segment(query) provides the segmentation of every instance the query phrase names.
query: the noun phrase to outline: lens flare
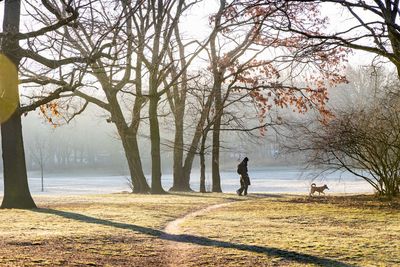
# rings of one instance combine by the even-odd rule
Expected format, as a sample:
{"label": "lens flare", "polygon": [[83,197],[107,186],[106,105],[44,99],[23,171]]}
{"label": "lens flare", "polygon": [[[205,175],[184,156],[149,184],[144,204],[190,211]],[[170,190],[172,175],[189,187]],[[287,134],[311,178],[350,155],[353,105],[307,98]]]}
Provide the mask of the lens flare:
{"label": "lens flare", "polygon": [[0,123],[7,121],[17,108],[18,104],[18,74],[16,66],[12,62],[6,55],[0,54]]}

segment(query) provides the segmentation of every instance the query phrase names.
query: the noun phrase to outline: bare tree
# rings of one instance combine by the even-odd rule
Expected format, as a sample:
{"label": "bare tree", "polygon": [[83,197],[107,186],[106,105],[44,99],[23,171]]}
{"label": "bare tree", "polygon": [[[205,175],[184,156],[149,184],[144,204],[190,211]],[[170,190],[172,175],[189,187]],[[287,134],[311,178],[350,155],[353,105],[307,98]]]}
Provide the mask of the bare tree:
{"label": "bare tree", "polygon": [[[173,164],[173,184],[169,191],[191,191],[190,185],[187,179],[184,178],[183,164],[185,148],[184,147],[184,121],[186,108],[188,89],[188,83],[190,78],[188,74],[187,63],[187,57],[186,50],[191,41],[187,44],[183,43],[179,28],[179,24],[176,24],[174,31],[174,41],[168,49],[168,55],[171,63],[170,72],[171,79],[176,79],[180,81],[171,86],[171,89],[166,92],[169,104],[174,117],[175,129],[174,133]],[[174,43],[176,47],[178,47],[177,51],[173,51]],[[180,70],[183,70],[181,74],[179,74]]]}
{"label": "bare tree", "polygon": [[[148,61],[151,67],[149,69],[149,114],[152,163],[152,192],[157,193],[162,193],[161,180],[160,138],[159,133],[159,126],[157,108],[160,99],[165,94],[177,83],[182,82],[183,87],[180,89],[185,90],[184,86],[187,80],[187,69],[193,61],[208,43],[209,39],[207,39],[195,47],[192,53],[185,56],[179,35],[178,25],[180,18],[185,11],[198,2],[198,1],[185,2],[180,0],[163,3],[160,1],[156,4],[154,3],[149,7],[152,15],[155,19],[154,24],[154,35],[150,52],[152,56]],[[176,42],[178,43],[179,69],[174,68],[173,57],[169,48],[174,36],[177,36]],[[174,110],[179,123],[183,115],[182,110],[178,112]],[[182,167],[180,159],[175,162],[175,171]],[[177,150],[181,145],[180,132],[177,136]],[[183,93],[178,101],[181,107],[184,103]],[[188,190],[188,184],[183,184],[185,190]],[[173,61],[168,63],[168,58]],[[172,75],[168,76],[172,71]]]}
{"label": "bare tree", "polygon": [[[3,31],[0,35],[1,41],[1,52],[11,60],[18,71],[22,58],[30,59],[50,69],[55,69],[61,66],[73,63],[85,63],[91,60],[91,56],[85,57],[70,57],[60,60],[52,58],[48,58],[40,53],[42,49],[35,46],[32,40],[36,39],[43,35],[56,30],[65,25],[71,26],[71,23],[77,19],[79,6],[73,6],[71,1],[61,3],[63,11],[63,14],[54,10],[52,4],[47,1],[42,1],[42,5],[55,19],[51,20],[52,23],[47,26],[24,33],[20,33],[19,26],[20,19],[21,1],[17,0],[10,1],[5,1]],[[53,94],[46,97],[40,101],[32,104],[26,107],[21,107],[18,99],[15,111],[7,121],[2,123],[1,128],[4,170],[4,179],[5,189],[2,208],[34,208],[36,206],[30,194],[27,179],[25,158],[22,134],[21,120],[20,116],[25,113],[60,96],[61,92],[74,90],[76,85],[65,83],[56,90]],[[16,88],[11,88],[7,90],[19,90]],[[20,43],[29,47],[24,48]]]}
{"label": "bare tree", "polygon": [[28,152],[30,156],[30,158],[34,160],[35,165],[39,167],[40,171],[41,183],[41,191],[44,192],[44,170],[46,162],[47,162],[50,155],[48,151],[48,148],[49,140],[46,140],[46,138],[42,136],[35,136],[33,143],[29,148]]}
{"label": "bare tree", "polygon": [[[36,206],[30,194],[28,183],[23,143],[21,120],[18,110],[5,122],[2,121],[1,128],[4,176],[4,194],[2,208],[35,208]],[[20,10],[20,1],[6,1],[5,3],[3,27],[4,31],[10,34],[15,34],[19,32]],[[2,37],[1,44],[2,53],[10,58],[16,69],[19,64],[20,58],[15,50],[18,45],[18,41],[13,38]],[[12,88],[8,90],[19,90],[16,88]],[[19,108],[19,100],[16,107]]]}
{"label": "bare tree", "polygon": [[328,123],[317,126],[312,124],[304,125],[295,125],[299,128],[294,131],[306,140],[300,141],[295,144],[291,143],[291,151],[296,150],[308,154],[308,161],[310,164],[331,170],[345,170],[365,180],[381,195],[389,197],[393,197],[399,195],[400,176],[399,172],[400,164],[400,136],[398,130],[400,126],[399,107],[399,100],[397,95],[394,101],[392,97],[390,101],[384,100],[378,102],[382,105],[362,108],[358,107],[350,110],[335,112],[335,118]]}
{"label": "bare tree", "polygon": [[[399,76],[400,76],[400,46],[399,1],[390,1],[376,0],[372,1],[352,0],[344,0],[294,1],[287,2],[312,2],[316,4],[333,6],[343,11],[341,17],[349,18],[346,23],[340,23],[341,27],[334,32],[310,30],[306,30],[295,26],[293,23],[289,29],[312,39],[318,40],[322,43],[334,46],[340,45],[353,49],[366,51],[377,55],[387,59],[395,65]],[[332,18],[332,23],[336,23],[337,18]]]}
{"label": "bare tree", "polygon": [[[398,83],[396,79],[389,81],[383,78],[382,72],[376,79],[381,82],[373,83],[378,87],[368,86],[374,79],[373,75],[369,80],[364,80],[363,93],[352,97],[345,107],[343,104],[335,106],[332,102],[334,117],[322,123],[316,117],[311,117],[292,124],[286,124],[284,128],[289,129],[282,141],[282,145],[287,151],[299,153],[304,155],[308,164],[319,167],[324,171],[341,170],[347,171],[367,181],[379,195],[386,196],[390,198],[400,194],[400,175],[399,171],[400,165],[400,135],[398,130],[400,126],[400,97],[398,93]],[[351,91],[358,91],[357,85],[362,85],[363,77],[371,74],[364,68],[364,73],[358,76],[358,80],[353,81]],[[302,138],[292,138],[297,135]],[[352,94],[347,94],[348,99]],[[388,77],[393,76],[388,73]]]}
{"label": "bare tree", "polygon": [[213,102],[213,93],[209,85],[210,84],[210,80],[206,78],[208,73],[200,72],[199,75],[200,79],[193,80],[191,84],[189,84],[189,93],[195,97],[195,103],[191,105],[193,110],[189,114],[195,119],[192,125],[195,125],[194,130],[192,137],[187,146],[185,146],[187,151],[183,167],[183,176],[182,180],[184,185],[189,185],[191,177],[190,177],[194,160],[196,155],[200,153],[201,161],[204,161],[201,165],[201,173],[205,173],[204,150],[198,147],[200,142],[205,145],[207,135],[208,131],[204,131],[210,123],[209,122],[210,114]]}
{"label": "bare tree", "polygon": [[[75,64],[73,68],[62,70],[63,75],[73,75],[77,71],[84,74],[77,89],[71,94],[63,96],[64,102],[57,102],[57,108],[63,110],[57,114],[72,114],[68,117],[60,118],[69,121],[84,111],[89,103],[96,105],[109,114],[107,121],[115,125],[123,146],[135,192],[140,193],[150,192],[150,188],[144,175],[141,161],[137,136],[141,115],[141,111],[147,101],[142,95],[141,81],[142,77],[142,66],[143,62],[140,57],[135,57],[134,51],[139,51],[144,48],[144,42],[139,37],[135,38],[132,17],[140,4],[135,1],[131,2],[99,1],[84,1],[84,7],[80,12],[80,19],[74,23],[74,27],[61,27],[57,33],[61,36],[62,46],[53,47],[54,53],[63,58],[68,54],[79,55],[89,55],[96,51],[102,55],[89,62],[85,67]],[[45,71],[40,77],[35,73],[28,81],[41,85],[39,78],[51,84],[65,84],[63,76],[49,78]],[[50,24],[43,13],[36,9],[37,16],[33,18],[40,23],[47,25]],[[47,35],[47,43],[58,42],[53,35]],[[61,7],[54,3],[54,8],[59,11]],[[110,5],[116,6],[113,10],[108,9]],[[53,119],[50,113],[49,120]]]}

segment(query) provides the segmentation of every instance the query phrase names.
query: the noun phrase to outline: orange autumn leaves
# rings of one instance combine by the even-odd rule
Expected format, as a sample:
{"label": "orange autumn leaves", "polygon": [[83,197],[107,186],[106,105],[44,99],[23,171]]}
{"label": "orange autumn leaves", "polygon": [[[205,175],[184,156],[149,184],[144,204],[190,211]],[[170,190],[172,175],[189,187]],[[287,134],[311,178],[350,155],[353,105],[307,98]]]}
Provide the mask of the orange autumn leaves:
{"label": "orange autumn leaves", "polygon": [[60,117],[60,114],[58,108],[59,108],[58,103],[53,101],[53,102],[48,103],[39,107],[41,115],[44,116],[48,123],[50,123],[53,127],[57,127],[58,125],[54,120],[53,118],[58,117]]}
{"label": "orange autumn leaves", "polygon": [[[229,73],[226,84],[236,91],[248,94],[257,108],[260,125],[263,125],[267,113],[274,107],[290,109],[295,112],[304,113],[312,109],[318,110],[321,115],[322,123],[333,116],[327,108],[328,96],[328,89],[338,84],[347,82],[344,72],[344,64],[349,50],[341,47],[332,47],[327,43],[310,39],[296,31],[318,34],[328,23],[327,19],[320,14],[318,4],[306,2],[271,1],[267,2],[254,0],[243,2],[234,0],[223,15],[225,20],[221,25],[232,25],[230,29],[224,28],[223,33],[228,32],[231,36],[234,32],[238,34],[245,32],[251,33],[252,44],[248,47],[249,52],[243,53],[245,59],[251,57],[253,52],[257,59],[247,61],[230,58],[228,53],[222,55],[218,63],[221,68],[226,68]],[[238,25],[242,25],[242,32],[238,31]]]}

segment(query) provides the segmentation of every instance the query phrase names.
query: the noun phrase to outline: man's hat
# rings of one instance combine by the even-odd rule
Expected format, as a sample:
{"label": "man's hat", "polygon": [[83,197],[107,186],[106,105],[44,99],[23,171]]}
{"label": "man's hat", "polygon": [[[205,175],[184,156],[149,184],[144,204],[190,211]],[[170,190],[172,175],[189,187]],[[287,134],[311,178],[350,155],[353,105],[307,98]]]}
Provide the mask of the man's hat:
{"label": "man's hat", "polygon": [[248,157],[246,157],[245,156],[244,161],[247,161],[245,162],[249,161]]}

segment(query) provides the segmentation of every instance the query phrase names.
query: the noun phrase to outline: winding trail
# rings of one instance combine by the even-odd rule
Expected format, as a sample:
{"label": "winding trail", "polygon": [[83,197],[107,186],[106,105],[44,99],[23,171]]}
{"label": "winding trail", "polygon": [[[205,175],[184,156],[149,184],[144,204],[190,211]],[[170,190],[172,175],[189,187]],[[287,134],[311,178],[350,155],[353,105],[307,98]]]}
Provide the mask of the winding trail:
{"label": "winding trail", "polygon": [[[230,201],[230,202],[212,205],[202,209],[189,213],[184,216],[177,219],[168,223],[164,229],[164,232],[170,235],[178,235],[179,233],[179,225],[186,220],[208,213],[211,211],[230,205],[236,202],[237,201]],[[179,236],[176,237],[179,238]]]}
{"label": "winding trail", "polygon": [[223,203],[212,205],[202,209],[189,213],[184,216],[169,222],[163,230],[164,233],[161,237],[169,240],[168,245],[168,250],[170,253],[167,257],[167,262],[168,266],[184,266],[188,262],[190,255],[190,251],[194,249],[196,245],[189,243],[190,239],[187,235],[183,235],[180,231],[180,225],[185,221],[208,213],[214,210],[231,205],[238,201],[231,201]]}

